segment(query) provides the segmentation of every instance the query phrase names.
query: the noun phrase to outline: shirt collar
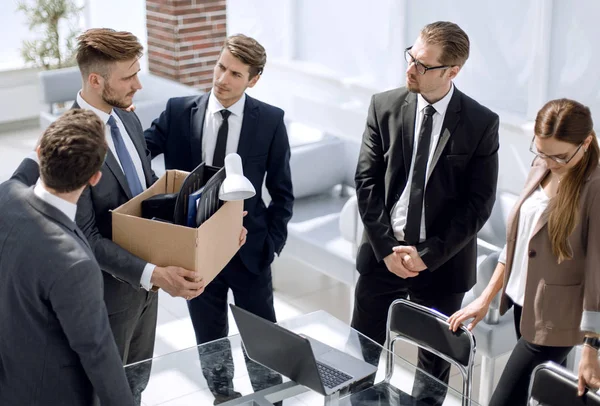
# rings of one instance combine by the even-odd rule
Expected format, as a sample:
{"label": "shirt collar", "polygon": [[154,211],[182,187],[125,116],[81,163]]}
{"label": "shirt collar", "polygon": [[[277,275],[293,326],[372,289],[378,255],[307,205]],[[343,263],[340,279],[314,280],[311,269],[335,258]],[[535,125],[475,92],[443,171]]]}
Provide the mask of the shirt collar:
{"label": "shirt collar", "polygon": [[121,121],[112,109],[110,115],[101,110],[91,105],[86,101],[85,101],[81,95],[81,91],[79,91],[77,95],[77,102],[80,108],[90,110],[94,112],[101,120],[105,124],[107,124],[110,116],[112,115],[119,123]]}
{"label": "shirt collar", "polygon": [[54,195],[47,191],[42,182],[39,179],[34,188],[34,194],[40,199],[61,211],[64,214],[72,221],[75,222],[76,215],[77,205],[67,201]]}
{"label": "shirt collar", "polygon": [[[214,95],[214,92],[211,91],[208,102],[207,109],[209,113],[214,114],[219,112],[226,108],[222,106],[222,105]],[[235,103],[227,109],[235,116],[242,117],[245,106],[246,98],[245,92],[240,99]]]}
{"label": "shirt collar", "polygon": [[[443,117],[445,114],[454,91],[454,86],[452,82],[450,91],[441,99],[437,102],[431,105],[435,108],[437,114],[438,113]],[[417,95],[418,102],[417,107],[417,111],[422,112],[425,107],[430,104],[430,103],[425,100],[421,94]]]}

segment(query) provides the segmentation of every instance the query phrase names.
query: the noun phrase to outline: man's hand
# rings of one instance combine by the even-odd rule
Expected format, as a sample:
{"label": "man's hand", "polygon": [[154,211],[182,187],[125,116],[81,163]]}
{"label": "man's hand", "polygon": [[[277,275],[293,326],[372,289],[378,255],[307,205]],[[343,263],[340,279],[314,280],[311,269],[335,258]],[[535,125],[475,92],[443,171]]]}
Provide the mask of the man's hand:
{"label": "man's hand", "polygon": [[582,354],[578,370],[578,395],[581,396],[585,393],[585,388],[586,386],[594,391],[600,388],[600,366],[598,358],[598,351],[586,345],[582,345]]}
{"label": "man's hand", "polygon": [[244,227],[242,227],[242,231],[240,235],[240,239],[239,244],[240,247],[244,245],[246,241],[247,233],[247,229]]}
{"label": "man's hand", "polygon": [[394,252],[383,259],[389,271],[400,277],[404,279],[414,277],[418,275],[418,272],[414,272],[410,270],[404,265],[400,254]]}
{"label": "man's hand", "polygon": [[398,246],[393,248],[394,252],[400,256],[406,268],[414,272],[420,272],[428,268],[427,267],[421,258],[418,252],[414,246]]}
{"label": "man's hand", "polygon": [[204,282],[198,273],[179,267],[174,266],[160,267],[157,266],[152,273],[151,282],[154,286],[157,286],[165,291],[170,295],[174,297],[182,297],[188,300],[195,298],[203,292],[205,287]]}
{"label": "man's hand", "polygon": [[[247,233],[247,229],[244,227],[242,227],[242,231],[240,235],[240,240],[239,245],[240,247],[244,245],[246,241]],[[243,211],[243,217],[245,217],[248,213],[247,211]]]}

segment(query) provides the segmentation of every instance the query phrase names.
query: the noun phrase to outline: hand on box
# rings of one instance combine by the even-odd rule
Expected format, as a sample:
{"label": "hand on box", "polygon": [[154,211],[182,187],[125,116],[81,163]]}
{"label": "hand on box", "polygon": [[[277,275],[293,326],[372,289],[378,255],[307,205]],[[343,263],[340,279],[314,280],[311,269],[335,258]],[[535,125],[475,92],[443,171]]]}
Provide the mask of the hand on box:
{"label": "hand on box", "polygon": [[[244,245],[246,241],[247,233],[247,229],[244,227],[242,227],[242,231],[240,235],[240,247]],[[247,211],[243,211],[243,217],[245,217],[248,213]]]}
{"label": "hand on box", "polygon": [[154,271],[151,278],[151,283],[155,286],[157,286],[165,291],[173,297],[182,297],[188,300],[192,299],[198,296],[203,292],[205,287],[204,282],[200,275],[196,272],[179,267],[174,266],[160,267],[157,266]]}

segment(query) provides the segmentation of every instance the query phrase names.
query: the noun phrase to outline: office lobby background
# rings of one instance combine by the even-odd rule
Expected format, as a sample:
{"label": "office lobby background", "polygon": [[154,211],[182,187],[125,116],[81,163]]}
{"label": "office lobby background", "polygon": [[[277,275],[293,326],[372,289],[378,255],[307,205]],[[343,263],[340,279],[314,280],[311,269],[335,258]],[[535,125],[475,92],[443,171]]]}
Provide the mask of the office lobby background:
{"label": "office lobby background", "polygon": [[[360,143],[371,95],[404,84],[406,64],[402,51],[414,42],[421,27],[438,19],[457,22],[470,35],[471,56],[454,83],[459,89],[500,115],[500,161],[499,192],[520,193],[533,156],[528,149],[532,137],[533,121],[538,110],[548,100],[561,97],[573,98],[589,106],[596,121],[596,128],[600,128],[600,54],[597,42],[600,37],[600,3],[596,0],[459,0],[369,0],[148,0],[148,4],[210,6],[227,35],[241,33],[254,37],[265,46],[269,59],[258,85],[248,91],[250,95],[284,109],[294,142],[312,142],[327,134],[354,143]],[[347,323],[350,313],[354,259],[350,241],[342,241],[337,213],[324,211],[321,216],[293,219],[290,235],[295,236],[274,264],[275,307],[279,321],[322,308]],[[20,54],[23,40],[38,38],[40,34],[29,30],[25,16],[17,10],[17,0],[0,0],[0,181],[6,180],[33,146],[39,134],[39,114],[49,108],[41,100],[39,69],[25,65]],[[141,61],[142,72],[149,72],[152,58],[148,51],[147,0],[78,0],[83,9],[78,25],[79,29],[105,27],[132,32],[139,38],[146,51]],[[161,293],[155,357],[196,345],[185,301]],[[161,397],[158,389],[146,395],[145,402],[149,405]],[[508,357],[502,357],[495,367],[496,381]],[[460,376],[453,375],[450,383],[460,389]],[[230,319],[231,334],[238,331]],[[302,245],[308,235],[312,245]],[[356,164],[351,162],[346,169],[352,171]],[[212,70],[212,62],[201,70]],[[314,252],[299,249],[318,247]],[[297,257],[308,258],[309,266]]]}
{"label": "office lobby background", "polygon": [[[422,26],[437,19],[457,22],[470,35],[472,55],[454,83],[464,92],[498,113],[501,119],[501,157],[500,190],[519,192],[531,159],[527,149],[536,112],[548,99],[570,97],[587,104],[598,122],[600,114],[600,54],[595,45],[600,35],[600,26],[596,20],[600,12],[600,3],[590,0],[573,2],[553,0],[468,0],[464,1],[356,0],[229,0],[218,2],[226,7],[226,34],[241,32],[257,38],[267,49],[268,61],[262,80],[249,94],[285,109],[287,119],[339,137],[361,138],[371,94],[403,84],[406,65],[403,59],[403,49],[412,44]],[[0,127],[35,119],[40,110],[37,70],[25,66],[19,54],[22,41],[35,36],[27,27],[25,16],[16,10],[16,0],[3,0],[0,7]],[[80,28],[104,27],[132,31],[147,49],[146,0],[80,0],[83,9]],[[148,70],[148,52],[142,60],[142,70]]]}

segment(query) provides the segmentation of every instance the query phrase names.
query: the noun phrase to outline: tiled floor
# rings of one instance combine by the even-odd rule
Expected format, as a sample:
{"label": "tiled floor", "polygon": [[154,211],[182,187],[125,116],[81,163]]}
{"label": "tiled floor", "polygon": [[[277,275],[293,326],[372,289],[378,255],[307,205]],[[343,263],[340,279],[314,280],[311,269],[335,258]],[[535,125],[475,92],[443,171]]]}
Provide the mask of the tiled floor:
{"label": "tiled floor", "polygon": [[[342,321],[349,322],[350,316],[349,306],[351,293],[347,286],[290,260],[278,259],[274,265],[273,274],[275,294],[275,306],[278,320],[282,320],[322,308]],[[159,305],[158,324],[155,351],[155,357],[196,345],[194,335],[185,300],[178,298],[173,298],[161,291]],[[39,129],[28,129],[20,131],[0,134],[0,181],[6,180],[22,160],[33,148],[40,133]],[[148,390],[143,399],[146,406],[155,405],[175,406],[212,404],[211,393],[191,391],[187,396],[176,399],[162,399],[160,391]],[[314,406],[315,399],[312,394],[307,393],[286,401],[285,406]],[[408,345],[400,345],[399,354],[413,363],[416,361],[416,349]],[[457,371],[452,371],[451,384],[456,390],[461,391],[462,383]],[[475,372],[474,393],[477,400],[480,368],[480,358],[478,357]],[[507,360],[507,355],[498,360],[496,367],[496,382]],[[169,380],[169,385],[186,384],[175,373]],[[230,317],[230,334],[236,334],[237,330],[235,324]],[[447,404],[458,404],[457,399],[448,399]]]}

